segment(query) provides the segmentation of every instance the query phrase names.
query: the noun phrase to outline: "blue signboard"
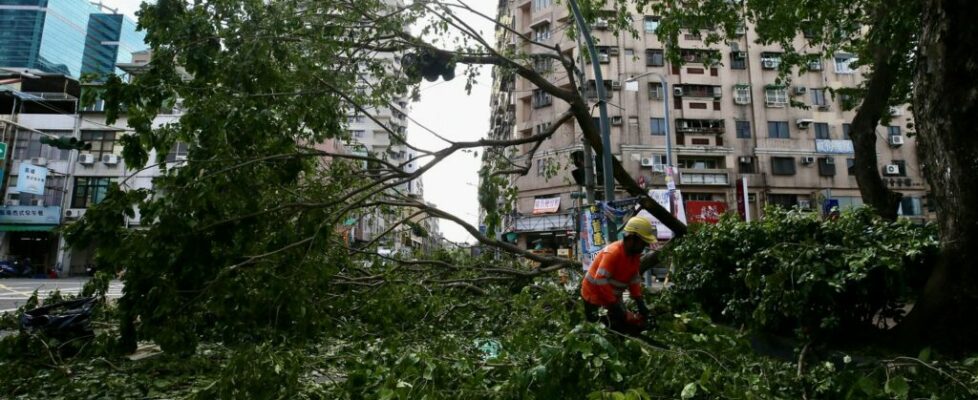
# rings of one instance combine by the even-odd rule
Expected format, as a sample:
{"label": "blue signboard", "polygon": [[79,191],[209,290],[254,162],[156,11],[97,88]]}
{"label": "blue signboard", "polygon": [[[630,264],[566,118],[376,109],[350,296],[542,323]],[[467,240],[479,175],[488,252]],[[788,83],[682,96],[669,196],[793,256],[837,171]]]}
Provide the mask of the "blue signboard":
{"label": "blue signboard", "polygon": [[0,208],[0,224],[23,224],[46,225],[57,225],[60,223],[61,211],[61,207],[53,206],[46,207],[38,206],[6,206]]}
{"label": "blue signboard", "polygon": [[16,188],[17,192],[39,195],[44,195],[46,177],[48,173],[48,169],[23,162],[21,162],[19,167]]}

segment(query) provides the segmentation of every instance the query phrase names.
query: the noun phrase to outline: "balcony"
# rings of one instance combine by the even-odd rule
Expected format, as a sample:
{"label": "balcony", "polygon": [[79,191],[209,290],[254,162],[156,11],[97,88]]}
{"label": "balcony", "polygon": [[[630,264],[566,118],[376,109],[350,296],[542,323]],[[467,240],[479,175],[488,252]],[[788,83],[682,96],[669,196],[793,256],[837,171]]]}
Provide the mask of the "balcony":
{"label": "balcony", "polygon": [[730,182],[729,171],[726,169],[680,169],[680,178],[679,183],[683,185],[697,185],[720,186],[729,186]]}

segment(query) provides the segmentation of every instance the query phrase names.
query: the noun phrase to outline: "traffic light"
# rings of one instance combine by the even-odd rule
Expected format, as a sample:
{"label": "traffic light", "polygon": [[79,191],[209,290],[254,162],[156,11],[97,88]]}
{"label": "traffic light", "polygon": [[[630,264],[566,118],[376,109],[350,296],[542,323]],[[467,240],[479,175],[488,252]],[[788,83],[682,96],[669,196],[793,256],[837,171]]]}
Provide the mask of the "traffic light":
{"label": "traffic light", "polygon": [[91,150],[91,143],[85,142],[73,137],[58,137],[42,136],[39,143],[44,144],[64,150]]}
{"label": "traffic light", "polygon": [[440,75],[446,82],[455,78],[455,63],[448,53],[439,52],[429,49],[422,49],[417,53],[410,52],[403,55],[401,63],[405,73],[412,84],[420,83],[422,78],[430,82],[436,81]]}
{"label": "traffic light", "polygon": [[573,179],[578,186],[584,186],[585,184],[584,154],[582,150],[576,150],[571,153],[571,159],[574,169],[571,171]]}

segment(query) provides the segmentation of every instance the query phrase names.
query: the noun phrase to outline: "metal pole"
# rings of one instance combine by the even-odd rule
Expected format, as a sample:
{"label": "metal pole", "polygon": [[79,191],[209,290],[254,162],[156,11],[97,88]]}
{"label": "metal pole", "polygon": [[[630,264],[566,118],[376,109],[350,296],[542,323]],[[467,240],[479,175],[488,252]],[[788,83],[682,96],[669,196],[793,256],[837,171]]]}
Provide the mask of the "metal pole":
{"label": "metal pole", "polygon": [[[605,202],[610,202],[614,200],[614,189],[613,164],[611,158],[610,128],[608,119],[607,104],[607,95],[602,74],[598,55],[588,26],[585,21],[575,0],[569,1],[579,29],[586,42],[595,76],[598,99],[599,112],[603,151],[602,153],[604,173]],[[606,218],[606,226],[609,243],[617,240],[617,227],[612,218]]]}

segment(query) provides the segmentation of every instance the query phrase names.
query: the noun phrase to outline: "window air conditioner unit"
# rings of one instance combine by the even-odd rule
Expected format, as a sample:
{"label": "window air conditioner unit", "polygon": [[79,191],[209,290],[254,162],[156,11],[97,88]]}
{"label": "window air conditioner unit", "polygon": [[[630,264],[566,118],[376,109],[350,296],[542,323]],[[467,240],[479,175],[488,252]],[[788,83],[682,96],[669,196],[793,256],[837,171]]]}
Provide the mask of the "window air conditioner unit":
{"label": "window air conditioner unit", "polygon": [[892,135],[894,136],[889,136],[889,144],[892,146],[900,146],[904,144],[904,137],[901,135]]}
{"label": "window air conditioner unit", "polygon": [[674,96],[678,97],[682,97],[684,95],[684,91],[682,87],[675,87],[673,88]]}
{"label": "window air conditioner unit", "polygon": [[750,157],[742,156],[743,157],[739,157],[739,162],[742,163],[747,164],[751,163],[751,159]]}
{"label": "window air conditioner unit", "polygon": [[41,198],[35,198],[30,201],[30,205],[33,206],[43,206],[43,199]]}
{"label": "window air conditioner unit", "polygon": [[607,29],[609,25],[608,21],[603,19],[596,19],[593,25],[595,29]]}
{"label": "window air conditioner unit", "polygon": [[826,104],[824,105],[819,105],[817,109],[819,110],[817,111],[829,111],[831,110],[831,106]]}
{"label": "window air conditioner unit", "polygon": [[622,85],[621,81],[615,80],[614,79],[611,83],[612,90],[620,90],[622,89]]}
{"label": "window air conditioner unit", "polygon": [[80,218],[85,215],[86,209],[76,208],[78,209],[67,209],[65,213],[65,218],[76,219]]}
{"label": "window air conditioner unit", "polygon": [[80,154],[78,158],[78,163],[85,165],[91,165],[95,163],[95,156],[92,154]]}
{"label": "window air conditioner unit", "polygon": [[713,97],[717,99],[721,98],[722,96],[722,87],[718,86],[714,86],[713,89]]}
{"label": "window air conditioner unit", "polygon": [[815,60],[817,61],[810,61],[808,64],[808,69],[811,71],[819,71],[823,70],[822,62],[819,60]]}
{"label": "window air conditioner unit", "polygon": [[46,166],[48,162],[49,161],[45,158],[41,157],[37,157],[35,158],[31,158],[30,160],[30,164],[37,166]]}
{"label": "window air conditioner unit", "polygon": [[599,54],[599,62],[603,63],[607,63],[610,62],[610,56],[607,54]]}
{"label": "window air conditioner unit", "polygon": [[835,159],[832,157],[826,157],[825,160],[825,164],[828,165],[834,165],[835,163]]}
{"label": "window air conditioner unit", "polygon": [[814,162],[814,157],[810,156],[805,156],[801,158],[801,162],[806,165],[811,164]]}
{"label": "window air conditioner unit", "polygon": [[744,51],[735,51],[731,54],[734,59],[741,60],[746,59],[747,55],[748,54]]}
{"label": "window air conditioner unit", "polygon": [[615,56],[619,55],[620,49],[616,47],[609,47],[608,50],[608,54],[614,56]]}
{"label": "window air conditioner unit", "polygon": [[623,121],[623,118],[620,116],[612,116],[611,120],[611,124],[614,125],[622,125]]}
{"label": "window air conditioner unit", "polygon": [[653,167],[654,165],[654,159],[652,158],[642,158],[641,161],[641,166],[646,167]]}
{"label": "window air conditioner unit", "polygon": [[893,116],[901,116],[902,114],[902,110],[898,107],[889,107],[890,115]]}
{"label": "window air conditioner unit", "polygon": [[761,63],[763,69],[776,69],[777,67],[777,63],[775,60],[769,59],[762,59]]}
{"label": "window air conditioner unit", "polygon": [[734,32],[735,36],[742,36],[746,34],[746,27],[742,25],[738,25]]}
{"label": "window air conditioner unit", "polygon": [[810,126],[813,121],[812,119],[797,119],[796,122],[796,126],[800,129],[806,129]]}
{"label": "window air conditioner unit", "polygon": [[114,165],[118,164],[119,160],[119,156],[112,154],[106,154],[102,156],[102,158],[101,162],[106,165]]}
{"label": "window air conditioner unit", "polygon": [[900,170],[899,165],[895,164],[889,164],[885,166],[885,174],[888,175],[898,175],[900,174]]}
{"label": "window air conditioner unit", "polygon": [[796,95],[803,95],[807,93],[807,87],[803,86],[797,86],[793,87],[793,93]]}

